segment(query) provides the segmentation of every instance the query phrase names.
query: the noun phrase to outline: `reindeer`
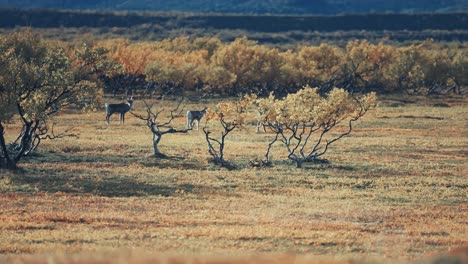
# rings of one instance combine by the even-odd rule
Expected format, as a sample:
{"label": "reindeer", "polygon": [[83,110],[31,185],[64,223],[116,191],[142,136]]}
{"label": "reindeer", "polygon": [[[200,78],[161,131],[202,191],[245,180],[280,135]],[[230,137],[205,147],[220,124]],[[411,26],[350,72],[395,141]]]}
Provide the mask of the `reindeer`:
{"label": "reindeer", "polygon": [[127,100],[127,103],[113,104],[105,103],[106,115],[106,122],[109,127],[109,120],[111,115],[115,113],[119,113],[120,115],[120,124],[123,124],[125,119],[125,113],[129,112],[132,106],[133,102],[133,97],[131,97],[131,98]]}
{"label": "reindeer", "polygon": [[266,133],[266,123],[262,120],[262,116],[263,116],[265,110],[261,108],[257,102],[254,102],[254,104],[257,108],[257,119],[256,128],[256,132],[258,135],[260,128],[261,125],[263,129],[263,133]]}
{"label": "reindeer", "polygon": [[192,110],[187,111],[187,129],[193,129],[193,122],[196,121],[197,121],[197,130],[199,130],[199,125],[200,121],[205,114],[207,109],[207,107],[204,107],[204,109],[200,111],[190,111]]}
{"label": "reindeer", "polygon": [[266,126],[265,122],[262,121],[261,118],[263,114],[262,111],[258,110],[257,109],[258,113],[258,119],[256,125],[256,132],[258,135],[260,128],[261,125],[263,129],[263,133],[266,133]]}

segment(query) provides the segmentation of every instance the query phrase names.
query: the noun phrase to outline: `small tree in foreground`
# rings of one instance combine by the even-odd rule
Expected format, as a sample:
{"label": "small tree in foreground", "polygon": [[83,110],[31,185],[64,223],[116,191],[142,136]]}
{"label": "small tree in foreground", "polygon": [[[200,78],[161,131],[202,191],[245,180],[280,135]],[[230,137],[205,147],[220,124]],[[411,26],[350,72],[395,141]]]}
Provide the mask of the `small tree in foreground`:
{"label": "small tree in foreground", "polygon": [[[304,162],[317,160],[326,153],[330,145],[351,133],[353,123],[363,116],[376,105],[376,93],[371,93],[358,98],[352,97],[349,93],[342,89],[335,88],[324,97],[321,97],[317,88],[306,87],[295,94],[290,94],[283,99],[276,99],[271,94],[269,98],[261,99],[256,100],[259,110],[262,114],[260,120],[275,132],[275,137],[269,144],[265,155],[266,163],[269,163],[269,153],[272,145],[278,140],[283,143],[288,153],[288,158],[296,163],[297,168],[301,168]],[[344,131],[339,131],[332,134],[331,131],[343,122],[348,124]]]}
{"label": "small tree in foreground", "polygon": [[146,116],[136,114],[131,112],[135,116],[140,119],[146,121],[147,127],[151,130],[153,137],[152,137],[154,152],[154,157],[165,157],[167,156],[161,153],[158,146],[162,138],[165,134],[182,133],[186,133],[192,129],[187,129],[179,130],[175,129],[171,123],[175,118],[181,114],[182,110],[179,110],[181,105],[182,101],[180,101],[175,109],[171,110],[169,116],[166,121],[160,121],[160,114],[164,112],[164,108],[155,113],[152,109],[152,105],[148,105],[145,101],[146,111]]}
{"label": "small tree in foreground", "polygon": [[[251,102],[254,97],[249,97],[247,96],[235,102],[224,102],[220,103],[213,109],[209,108],[206,115],[206,122],[203,130],[208,147],[208,152],[213,158],[213,162],[224,167],[231,168],[234,166],[224,159],[224,151],[227,135],[238,127],[242,126],[246,117],[246,111]],[[221,137],[218,139],[211,136],[213,132],[207,127],[208,123],[215,123],[216,122],[222,127]]]}
{"label": "small tree in foreground", "polygon": [[[98,88],[96,77],[110,66],[105,56],[106,51],[102,48],[92,49],[86,46],[76,50],[70,51],[43,41],[38,36],[28,32],[21,32],[0,37],[0,168],[15,169],[20,159],[36,149],[41,139],[63,137],[64,133],[57,135],[53,132],[51,118],[65,108],[73,105],[80,108],[93,109],[102,96],[102,89]],[[21,123],[21,130],[15,141],[7,143],[6,133],[14,133],[14,131],[7,131],[6,124],[15,120],[16,117]]]}

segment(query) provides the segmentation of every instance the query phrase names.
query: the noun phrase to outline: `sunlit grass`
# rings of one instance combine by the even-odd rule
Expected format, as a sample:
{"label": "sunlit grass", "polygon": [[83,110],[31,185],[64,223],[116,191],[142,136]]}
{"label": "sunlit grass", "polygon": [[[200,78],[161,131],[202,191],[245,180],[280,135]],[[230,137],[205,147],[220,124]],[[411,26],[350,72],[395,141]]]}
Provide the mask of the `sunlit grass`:
{"label": "sunlit grass", "polygon": [[[261,159],[271,134],[255,133],[255,128],[249,125],[229,136],[226,148],[226,159],[234,163],[238,169],[229,171],[211,164],[202,131],[165,135],[159,147],[169,158],[159,159],[152,157],[151,134],[144,122],[128,114],[125,125],[119,125],[116,117],[112,118],[110,128],[105,125],[103,111],[86,114],[71,111],[56,118],[58,131],[74,126],[80,138],[67,138],[57,141],[44,141],[38,153],[19,164],[22,170],[16,173],[0,171],[0,254],[53,254],[97,252],[113,252],[120,249],[150,253],[162,252],[177,255],[203,255],[242,256],[261,253],[335,256],[325,259],[323,263],[341,262],[351,258],[362,260],[376,258],[382,261],[407,261],[445,253],[455,248],[468,246],[467,221],[468,217],[467,140],[467,107],[464,101],[451,102],[449,107],[436,107],[433,101],[425,100],[393,108],[391,99],[380,102],[380,107],[356,125],[352,134],[334,145],[326,156],[330,163],[308,164],[300,170],[287,160],[282,145],[275,145],[272,152],[274,166],[270,168],[252,168],[247,166],[250,160]],[[185,128],[185,119],[183,115],[173,122],[177,128]],[[154,106],[169,109],[176,103],[165,102]],[[135,112],[143,112],[143,104],[137,100]],[[9,124],[9,131],[19,128],[17,124]]]}

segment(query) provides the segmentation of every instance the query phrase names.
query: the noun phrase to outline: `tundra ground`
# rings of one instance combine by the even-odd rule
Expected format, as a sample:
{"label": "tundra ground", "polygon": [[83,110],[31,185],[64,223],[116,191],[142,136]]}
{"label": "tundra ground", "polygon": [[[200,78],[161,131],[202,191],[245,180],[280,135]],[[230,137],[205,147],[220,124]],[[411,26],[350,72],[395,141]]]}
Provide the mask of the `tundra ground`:
{"label": "tundra ground", "polygon": [[[255,133],[253,117],[245,127],[228,136],[225,158],[238,165],[236,170],[222,169],[210,163],[203,132],[194,130],[186,134],[167,134],[161,141],[159,149],[169,157],[161,159],[152,157],[151,133],[144,122],[127,113],[125,125],[118,125],[118,118],[113,115],[110,128],[105,125],[103,111],[84,113],[70,111],[57,117],[55,130],[60,132],[72,126],[80,138],[66,138],[56,141],[44,141],[37,153],[23,161],[18,172],[0,171],[0,252],[4,260],[23,259],[26,254],[86,254],[90,252],[140,252],[151,254],[161,252],[172,255],[224,256],[237,257],[260,254],[277,254],[334,256],[328,262],[350,259],[405,262],[445,253],[456,248],[468,247],[468,180],[467,176],[468,122],[468,105],[466,99],[454,98],[442,102],[437,99],[425,100],[389,98],[381,99],[380,107],[356,123],[352,133],[331,147],[326,157],[330,163],[306,164],[303,169],[297,169],[286,157],[283,147],[278,142],[272,152],[274,166],[270,168],[254,168],[247,166],[249,161],[262,158],[272,134]],[[177,128],[185,127],[185,119],[182,115],[173,122]],[[155,108],[170,108],[174,102],[155,104]],[[136,112],[143,113],[143,103],[135,101]],[[9,124],[8,131],[18,130],[18,124]]]}

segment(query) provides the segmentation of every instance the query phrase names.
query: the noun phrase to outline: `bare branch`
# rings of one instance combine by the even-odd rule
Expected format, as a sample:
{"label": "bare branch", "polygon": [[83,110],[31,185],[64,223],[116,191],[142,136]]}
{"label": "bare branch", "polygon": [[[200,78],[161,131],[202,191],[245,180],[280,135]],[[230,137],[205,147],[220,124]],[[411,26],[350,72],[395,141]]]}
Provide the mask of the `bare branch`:
{"label": "bare branch", "polygon": [[176,129],[171,125],[172,121],[178,116],[176,114],[181,106],[183,101],[183,98],[171,112],[170,110],[170,115],[165,122],[159,122],[160,114],[164,112],[164,108],[155,113],[152,109],[152,105],[148,104],[145,100],[144,102],[146,109],[147,114],[144,116],[139,114],[133,113],[131,110],[130,113],[136,117],[141,120],[146,121],[147,127],[151,130],[153,143],[154,153],[155,156],[165,156],[159,151],[158,146],[160,142],[163,135],[167,134],[182,133],[186,133],[192,129]]}
{"label": "bare branch", "polygon": [[271,148],[276,141],[277,141],[280,133],[278,132],[277,132],[274,139],[268,144],[268,146],[267,150],[265,154],[265,162],[267,163],[271,162],[269,160],[269,155]]}

